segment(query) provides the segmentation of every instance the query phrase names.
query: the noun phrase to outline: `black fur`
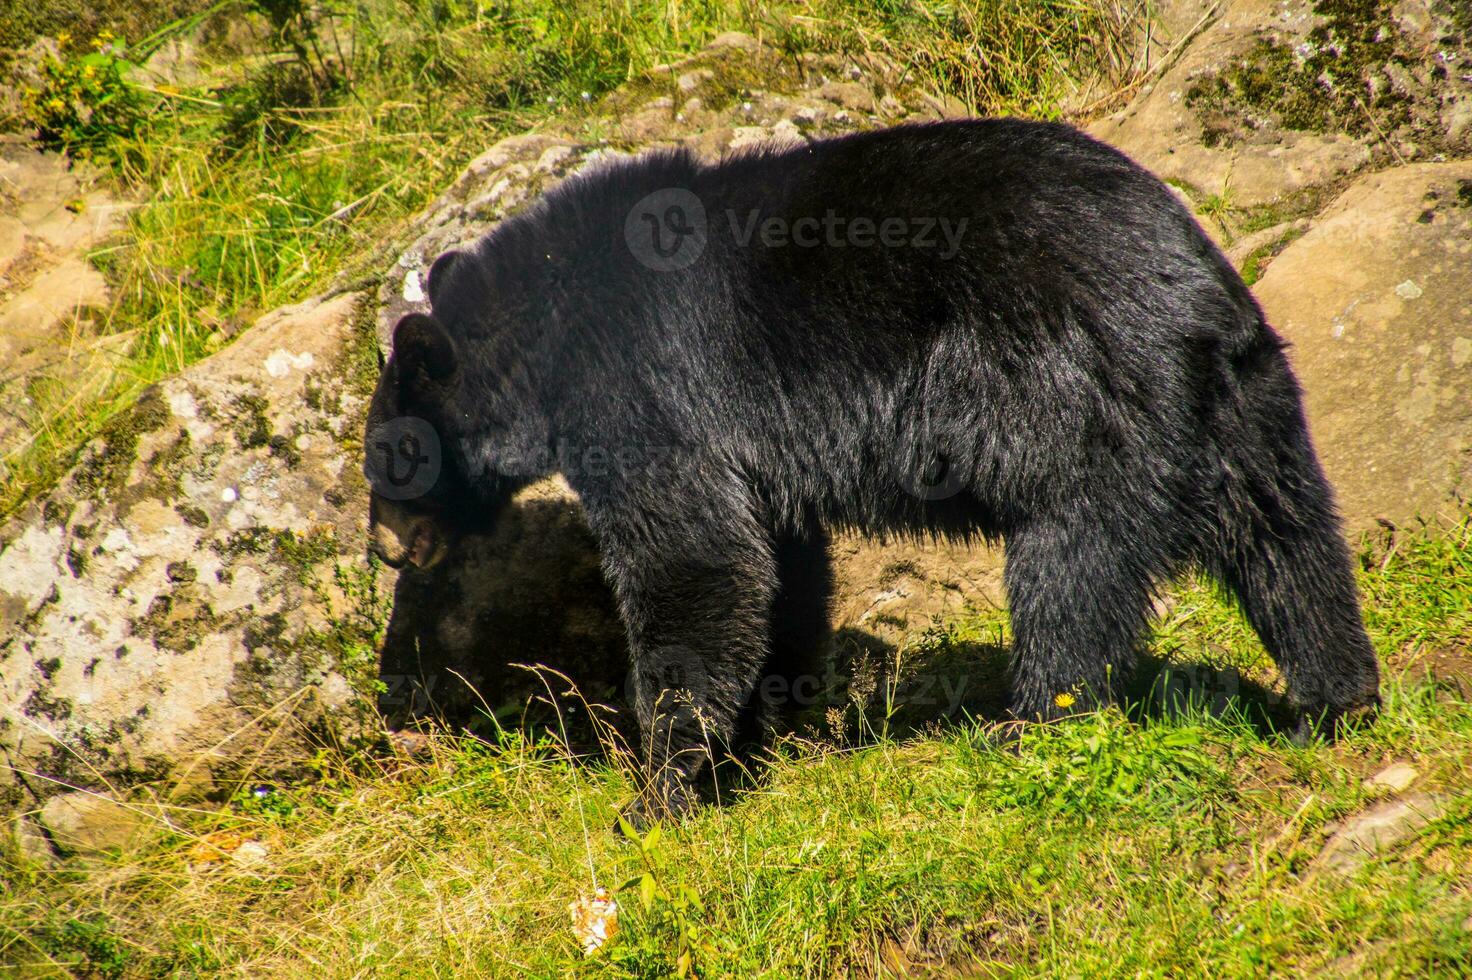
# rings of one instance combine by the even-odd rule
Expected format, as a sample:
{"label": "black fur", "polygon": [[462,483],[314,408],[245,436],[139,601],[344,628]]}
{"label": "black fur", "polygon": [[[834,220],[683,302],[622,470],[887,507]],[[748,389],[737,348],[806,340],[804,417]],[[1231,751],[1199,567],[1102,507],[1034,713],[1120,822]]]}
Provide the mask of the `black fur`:
{"label": "black fur", "polygon": [[[1003,538],[1014,638],[1011,709],[1019,719],[1055,718],[1064,691],[1089,704],[1110,699],[1128,675],[1141,645],[1153,588],[1188,565],[1204,566],[1234,592],[1307,714],[1332,717],[1374,703],[1379,681],[1330,493],[1306,433],[1299,390],[1277,338],[1238,275],[1162,183],[1113,150],[1063,125],[997,120],[901,127],[703,164],[682,152],[651,153],[573,178],[467,251],[440,258],[430,279],[434,317],[407,319],[375,402],[374,418],[422,414],[440,431],[455,492],[427,505],[447,524],[468,511],[485,517],[527,480],[561,469],[581,498],[629,631],[632,687],[655,779],[643,804],[682,810],[708,745],[726,740],[764,672],[785,669],[820,640],[828,593],[823,528]],[[917,234],[925,218],[968,222],[951,255],[944,242],[803,247],[737,240],[753,209],[764,218],[900,218]],[[656,272],[639,259],[625,237],[627,216],[649,193],[685,188],[703,204],[709,228],[704,250],[688,269]]]}

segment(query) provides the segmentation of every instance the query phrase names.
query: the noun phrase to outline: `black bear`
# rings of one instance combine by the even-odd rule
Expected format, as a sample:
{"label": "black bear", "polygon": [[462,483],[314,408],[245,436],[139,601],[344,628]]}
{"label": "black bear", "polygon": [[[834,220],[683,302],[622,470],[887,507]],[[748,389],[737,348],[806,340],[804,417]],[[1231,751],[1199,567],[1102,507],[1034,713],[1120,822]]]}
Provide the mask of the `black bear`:
{"label": "black bear", "polygon": [[763,675],[792,667],[819,642],[826,617],[825,527],[880,533],[1001,538],[1014,635],[1010,711],[1019,719],[1044,719],[1116,696],[1140,649],[1155,586],[1188,566],[1202,567],[1230,589],[1287,679],[1291,699],[1312,726],[1377,704],[1378,666],[1360,617],[1349,557],[1283,347],[1243,282],[1167,187],[1121,154],[1062,124],[975,120],[902,127],[732,155],[713,165],[674,150],[603,164],[570,179],[466,250],[440,256],[427,279],[432,312],[401,319],[366,424],[376,552],[390,563],[434,564],[468,524],[484,524],[527,481],[560,470],[581,499],[627,628],[633,696],[650,780],[631,812],[638,818],[685,811],[710,748],[728,740]]}

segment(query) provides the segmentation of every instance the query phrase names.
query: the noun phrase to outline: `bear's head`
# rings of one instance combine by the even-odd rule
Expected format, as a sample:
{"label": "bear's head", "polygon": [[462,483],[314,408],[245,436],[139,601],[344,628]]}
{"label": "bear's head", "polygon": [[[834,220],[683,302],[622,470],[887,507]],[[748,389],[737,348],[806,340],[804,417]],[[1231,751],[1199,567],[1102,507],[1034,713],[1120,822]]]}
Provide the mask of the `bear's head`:
{"label": "bear's head", "polygon": [[515,315],[507,311],[483,258],[453,250],[440,256],[430,269],[427,285],[432,312],[406,314],[394,328],[391,357],[380,361],[380,378],[368,411],[364,441],[364,471],[370,483],[370,551],[393,568],[409,563],[425,569],[443,560],[458,539],[469,532],[486,533],[517,490],[552,471],[550,425],[537,396],[514,385],[529,376],[521,357],[525,345],[510,327]]}
{"label": "bear's head", "polygon": [[459,378],[458,351],[448,332],[431,314],[413,313],[402,318],[394,329],[392,354],[380,367],[380,377],[369,407],[364,436],[364,473],[370,485],[369,551],[395,569],[410,563],[424,569],[441,562],[462,530],[464,516],[475,511],[470,486],[452,456],[454,434],[448,426]]}

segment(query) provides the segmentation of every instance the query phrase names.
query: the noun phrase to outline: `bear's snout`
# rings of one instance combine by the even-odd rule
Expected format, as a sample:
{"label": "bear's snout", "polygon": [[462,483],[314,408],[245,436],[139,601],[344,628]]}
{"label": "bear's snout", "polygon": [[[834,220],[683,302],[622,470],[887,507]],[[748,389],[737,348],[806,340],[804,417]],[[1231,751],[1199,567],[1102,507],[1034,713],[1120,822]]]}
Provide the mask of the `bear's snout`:
{"label": "bear's snout", "polygon": [[370,529],[368,551],[389,567],[399,569],[410,563],[419,568],[429,568],[439,563],[448,551],[447,542],[432,520],[423,517],[409,520],[403,528],[396,528],[384,521],[374,522]]}

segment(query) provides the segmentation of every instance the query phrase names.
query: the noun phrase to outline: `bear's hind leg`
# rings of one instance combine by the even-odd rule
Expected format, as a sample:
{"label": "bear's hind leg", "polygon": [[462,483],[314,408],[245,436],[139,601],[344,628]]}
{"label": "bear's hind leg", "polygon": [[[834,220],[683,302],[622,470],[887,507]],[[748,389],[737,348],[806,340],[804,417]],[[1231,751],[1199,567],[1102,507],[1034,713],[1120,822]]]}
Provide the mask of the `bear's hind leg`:
{"label": "bear's hind leg", "polygon": [[1379,665],[1362,620],[1350,554],[1343,539],[1330,488],[1315,455],[1305,423],[1297,387],[1277,346],[1270,345],[1240,371],[1244,397],[1235,443],[1243,446],[1220,493],[1219,538],[1204,563],[1237,598],[1246,616],[1287,681],[1290,700],[1302,713],[1298,736],[1304,738],[1323,723],[1332,734],[1340,719],[1378,706]]}
{"label": "bear's hind leg", "polygon": [[1010,712],[1019,721],[1051,720],[1112,701],[1128,679],[1140,651],[1150,605],[1151,570],[1136,541],[1128,541],[1118,520],[1082,512],[1036,521],[1006,536],[1005,576],[1013,633]]}
{"label": "bear's hind leg", "polygon": [[1321,477],[1315,474],[1287,491],[1295,498],[1290,511],[1280,510],[1268,521],[1258,521],[1232,535],[1214,572],[1230,590],[1286,680],[1290,701],[1301,714],[1298,736],[1301,740],[1322,724],[1331,735],[1341,719],[1378,706],[1379,665],[1363,624],[1349,555],[1331,508],[1329,492]]}
{"label": "bear's hind leg", "polygon": [[1301,714],[1296,738],[1303,741],[1319,726],[1332,735],[1341,719],[1378,706],[1378,664],[1361,620],[1348,554],[1335,529],[1299,527],[1282,536],[1268,533],[1242,545],[1220,576],[1237,598],[1245,614],[1286,679],[1290,701]]}

